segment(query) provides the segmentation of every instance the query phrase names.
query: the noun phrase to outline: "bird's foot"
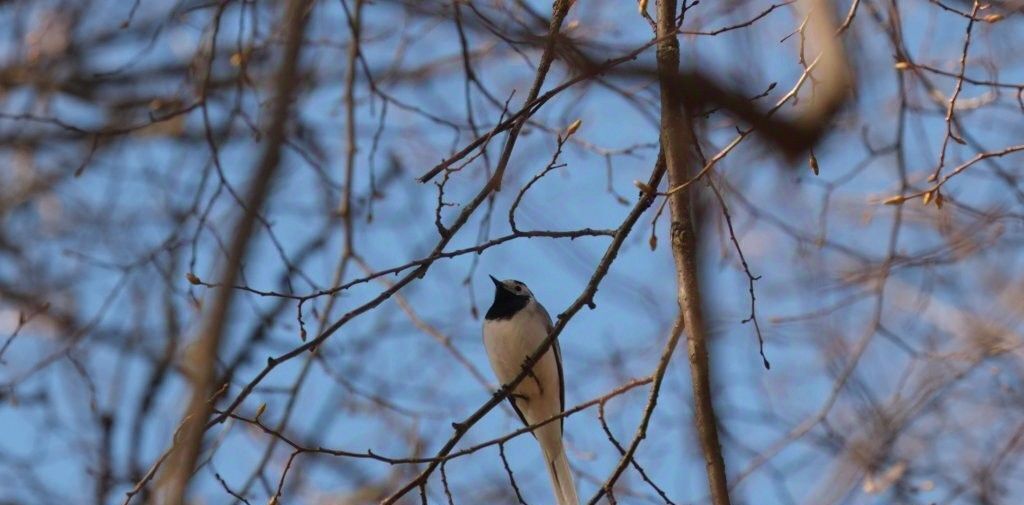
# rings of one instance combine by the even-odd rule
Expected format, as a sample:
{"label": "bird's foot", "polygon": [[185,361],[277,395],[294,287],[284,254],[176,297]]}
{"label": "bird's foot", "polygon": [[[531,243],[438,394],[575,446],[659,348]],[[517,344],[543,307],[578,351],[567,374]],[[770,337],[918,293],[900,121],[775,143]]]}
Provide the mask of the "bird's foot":
{"label": "bird's foot", "polygon": [[537,386],[541,395],[544,391],[543,385],[537,376],[534,372],[532,367],[529,362],[529,357],[523,361],[522,368],[527,370],[527,376],[533,379]]}

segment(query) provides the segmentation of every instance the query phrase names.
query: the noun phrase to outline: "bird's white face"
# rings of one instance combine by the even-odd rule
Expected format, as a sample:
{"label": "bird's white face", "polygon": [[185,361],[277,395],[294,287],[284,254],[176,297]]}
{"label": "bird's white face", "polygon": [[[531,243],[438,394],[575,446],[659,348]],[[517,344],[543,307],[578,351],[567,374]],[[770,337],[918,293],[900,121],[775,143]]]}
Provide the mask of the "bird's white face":
{"label": "bird's white face", "polygon": [[510,292],[518,296],[524,296],[533,299],[532,293],[526,285],[518,280],[509,279],[507,280],[501,281],[502,285]]}

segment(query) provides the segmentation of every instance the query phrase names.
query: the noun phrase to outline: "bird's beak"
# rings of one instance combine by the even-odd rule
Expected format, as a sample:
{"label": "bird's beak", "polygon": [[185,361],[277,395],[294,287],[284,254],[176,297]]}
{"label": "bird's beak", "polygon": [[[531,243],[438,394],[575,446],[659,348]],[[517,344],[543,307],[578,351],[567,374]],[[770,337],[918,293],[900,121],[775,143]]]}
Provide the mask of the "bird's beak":
{"label": "bird's beak", "polygon": [[495,285],[495,286],[500,288],[504,286],[503,285],[501,281],[500,281],[492,275],[489,275],[490,278]]}

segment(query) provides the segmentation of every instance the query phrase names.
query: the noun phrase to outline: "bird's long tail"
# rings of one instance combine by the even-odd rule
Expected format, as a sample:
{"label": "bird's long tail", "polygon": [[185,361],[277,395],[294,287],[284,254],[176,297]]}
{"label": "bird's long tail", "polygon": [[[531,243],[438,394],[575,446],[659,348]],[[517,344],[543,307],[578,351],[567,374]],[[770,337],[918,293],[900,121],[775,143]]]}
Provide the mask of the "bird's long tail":
{"label": "bird's long tail", "polygon": [[548,454],[544,454],[547,460],[548,471],[554,489],[557,505],[579,505],[579,501],[576,490],[572,473],[562,444],[558,442],[557,446],[551,448]]}

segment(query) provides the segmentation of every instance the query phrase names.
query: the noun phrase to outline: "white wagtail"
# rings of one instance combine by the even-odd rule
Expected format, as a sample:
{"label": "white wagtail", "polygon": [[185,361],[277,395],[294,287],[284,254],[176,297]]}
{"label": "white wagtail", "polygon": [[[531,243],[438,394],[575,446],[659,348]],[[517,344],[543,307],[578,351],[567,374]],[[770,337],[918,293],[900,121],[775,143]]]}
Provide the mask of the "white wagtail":
{"label": "white wagtail", "polygon": [[[536,352],[553,327],[549,314],[537,301],[525,284],[516,280],[501,281],[491,276],[496,288],[494,301],[485,316],[483,327],[484,344],[493,370],[501,384],[507,384],[519,375],[527,358]],[[510,395],[509,400],[518,415],[527,426],[538,423],[564,412],[564,379],[560,352],[557,339]],[[533,431],[545,458],[558,505],[578,505],[578,499],[570,467],[564,451],[562,439],[563,420],[558,420],[537,428]]]}

